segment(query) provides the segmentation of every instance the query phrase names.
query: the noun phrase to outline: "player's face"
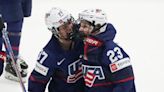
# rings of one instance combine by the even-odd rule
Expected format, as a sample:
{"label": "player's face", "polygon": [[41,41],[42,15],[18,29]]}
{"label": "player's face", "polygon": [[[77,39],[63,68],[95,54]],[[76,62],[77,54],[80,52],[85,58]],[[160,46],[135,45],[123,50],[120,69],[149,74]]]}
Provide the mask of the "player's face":
{"label": "player's face", "polygon": [[59,27],[59,38],[62,39],[69,40],[69,35],[72,31],[73,24],[72,21],[68,21],[68,22],[63,24],[63,25]]}
{"label": "player's face", "polygon": [[86,21],[82,21],[81,20],[80,25],[79,31],[83,32],[86,36],[87,35],[91,34],[92,28],[92,26]]}

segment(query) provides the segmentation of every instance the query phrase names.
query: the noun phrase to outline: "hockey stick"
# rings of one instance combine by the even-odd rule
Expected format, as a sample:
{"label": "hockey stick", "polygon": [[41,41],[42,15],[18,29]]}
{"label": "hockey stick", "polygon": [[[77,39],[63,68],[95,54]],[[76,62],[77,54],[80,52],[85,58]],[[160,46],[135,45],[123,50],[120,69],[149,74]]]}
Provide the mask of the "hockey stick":
{"label": "hockey stick", "polygon": [[23,92],[26,92],[26,90],[22,80],[22,78],[17,65],[15,59],[15,55],[14,57],[13,51],[11,47],[11,45],[8,37],[7,32],[5,28],[4,21],[3,23],[2,18],[0,14],[0,31],[2,31],[0,34],[1,34],[4,40],[6,46],[5,46],[7,51],[8,51],[10,57],[12,61],[11,62],[19,79],[20,84]]}

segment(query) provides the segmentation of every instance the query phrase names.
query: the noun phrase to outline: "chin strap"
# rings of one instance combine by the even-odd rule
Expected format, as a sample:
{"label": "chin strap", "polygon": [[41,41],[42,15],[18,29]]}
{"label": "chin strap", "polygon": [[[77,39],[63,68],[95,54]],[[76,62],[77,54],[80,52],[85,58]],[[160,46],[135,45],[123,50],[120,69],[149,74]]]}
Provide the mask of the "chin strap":
{"label": "chin strap", "polygon": [[93,33],[99,30],[101,30],[99,29],[103,27],[108,23],[105,23],[99,27],[97,27],[94,25],[95,26],[91,25],[94,27],[91,33]]}
{"label": "chin strap", "polygon": [[91,22],[87,21],[92,27],[93,25],[93,29],[91,33],[93,33],[97,31],[98,31],[108,23],[105,23],[101,25],[99,24],[95,25],[95,21]]}
{"label": "chin strap", "polygon": [[[84,33],[79,31],[79,26],[81,25],[75,24],[73,26],[73,33],[72,31],[69,35],[69,39],[72,40],[85,40],[83,39],[89,35],[84,34]],[[105,23],[102,25],[98,27],[95,26],[95,22],[91,23],[90,23],[94,28],[91,33],[93,33],[99,30],[101,30],[99,29],[103,27],[108,23]]]}

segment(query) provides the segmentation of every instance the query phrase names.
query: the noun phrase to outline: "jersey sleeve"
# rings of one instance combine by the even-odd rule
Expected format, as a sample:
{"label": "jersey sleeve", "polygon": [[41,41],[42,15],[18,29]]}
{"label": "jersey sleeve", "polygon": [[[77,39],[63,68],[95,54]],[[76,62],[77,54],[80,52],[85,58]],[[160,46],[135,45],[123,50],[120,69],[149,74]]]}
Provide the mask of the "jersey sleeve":
{"label": "jersey sleeve", "polygon": [[135,84],[133,80],[131,80],[126,82],[120,83],[118,84],[114,87],[112,92],[123,92],[121,91],[126,92],[136,92]]}
{"label": "jersey sleeve", "polygon": [[38,58],[36,64],[36,65],[31,74],[28,81],[29,82],[28,85],[28,91],[33,92],[45,92],[45,89],[47,84],[54,72],[54,70],[55,66],[53,62],[56,62],[53,60],[55,60],[51,52],[44,50],[43,51],[42,50],[38,56]]}
{"label": "jersey sleeve", "polygon": [[[106,48],[104,54],[104,64],[105,62],[108,66],[110,68],[108,69],[109,71],[110,79],[112,83],[116,84],[115,89],[116,91],[112,91],[115,92],[119,92],[121,91],[117,91],[117,90],[122,89],[123,91],[125,87],[126,89],[124,90],[128,90],[132,89],[130,87],[134,88],[135,90],[133,83],[134,85],[134,76],[132,66],[130,61],[130,57],[128,55],[121,47],[112,41],[106,46]],[[134,91],[124,91],[127,92],[136,92]],[[129,89],[128,87],[129,85]],[[121,87],[123,88],[120,88]]]}

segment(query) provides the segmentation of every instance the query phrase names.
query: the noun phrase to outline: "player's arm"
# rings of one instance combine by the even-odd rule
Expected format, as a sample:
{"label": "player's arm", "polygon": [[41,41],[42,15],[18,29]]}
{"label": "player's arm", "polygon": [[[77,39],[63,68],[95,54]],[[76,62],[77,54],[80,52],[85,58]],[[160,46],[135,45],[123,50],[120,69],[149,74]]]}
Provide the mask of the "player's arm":
{"label": "player's arm", "polygon": [[29,78],[28,85],[28,91],[31,92],[45,92],[45,89],[48,82],[50,78],[53,73],[52,64],[51,65],[52,59],[50,53],[44,52],[46,51],[41,51],[39,55],[38,56],[37,62],[36,65]]}
{"label": "player's arm", "polygon": [[135,85],[134,81],[132,80],[130,80],[125,82],[119,83],[114,87],[114,88],[112,92],[136,92]]}
{"label": "player's arm", "polygon": [[111,62],[109,64],[109,70],[111,74],[111,79],[113,84],[114,83],[115,85],[113,91],[114,92],[122,92],[120,91],[127,92],[135,92],[134,80],[134,76],[133,72],[132,67],[129,56],[126,53],[121,47],[114,43],[112,45],[107,48],[106,53],[107,59],[106,57],[107,62]]}

